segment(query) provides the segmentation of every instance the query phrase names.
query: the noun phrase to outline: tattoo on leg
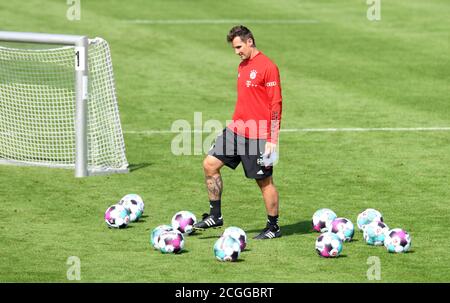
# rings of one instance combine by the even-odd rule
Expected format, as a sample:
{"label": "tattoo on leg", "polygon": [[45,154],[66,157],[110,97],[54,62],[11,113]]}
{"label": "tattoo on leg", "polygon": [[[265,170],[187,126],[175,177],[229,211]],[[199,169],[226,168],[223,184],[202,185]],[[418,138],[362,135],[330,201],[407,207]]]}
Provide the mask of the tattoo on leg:
{"label": "tattoo on leg", "polygon": [[214,201],[215,200],[220,200],[222,192],[223,186],[221,175],[216,175],[218,176],[208,176],[205,178],[208,192],[209,199]]}

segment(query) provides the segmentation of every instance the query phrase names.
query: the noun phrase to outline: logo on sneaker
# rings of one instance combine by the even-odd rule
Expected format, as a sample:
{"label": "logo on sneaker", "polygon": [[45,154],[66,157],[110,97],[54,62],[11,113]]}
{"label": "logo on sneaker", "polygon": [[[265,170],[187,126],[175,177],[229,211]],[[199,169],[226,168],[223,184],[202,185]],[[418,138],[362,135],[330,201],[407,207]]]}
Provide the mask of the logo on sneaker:
{"label": "logo on sneaker", "polygon": [[[275,238],[276,236],[276,234],[271,231],[268,231],[265,235],[266,237],[272,239],[270,238]],[[277,232],[281,231],[279,230],[275,231]]]}
{"label": "logo on sneaker", "polygon": [[[217,222],[212,218],[214,217],[208,217],[210,218],[206,218],[204,221],[206,225],[210,227],[211,226],[213,226],[219,223]],[[217,219],[218,221],[222,220],[222,216]]]}

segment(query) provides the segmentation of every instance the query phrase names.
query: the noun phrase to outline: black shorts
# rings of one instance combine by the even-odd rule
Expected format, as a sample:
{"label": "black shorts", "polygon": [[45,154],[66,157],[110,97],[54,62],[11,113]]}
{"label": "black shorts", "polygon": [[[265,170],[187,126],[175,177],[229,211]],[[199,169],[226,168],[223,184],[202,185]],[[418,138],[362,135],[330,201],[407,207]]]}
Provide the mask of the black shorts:
{"label": "black shorts", "polygon": [[217,137],[215,142],[209,151],[208,154],[215,157],[223,162],[227,166],[235,170],[241,161],[247,178],[258,179],[263,179],[272,175],[273,170],[273,166],[265,166],[263,162],[263,156],[265,149],[266,140],[262,139],[249,139],[236,134],[228,128],[224,128],[223,133]]}

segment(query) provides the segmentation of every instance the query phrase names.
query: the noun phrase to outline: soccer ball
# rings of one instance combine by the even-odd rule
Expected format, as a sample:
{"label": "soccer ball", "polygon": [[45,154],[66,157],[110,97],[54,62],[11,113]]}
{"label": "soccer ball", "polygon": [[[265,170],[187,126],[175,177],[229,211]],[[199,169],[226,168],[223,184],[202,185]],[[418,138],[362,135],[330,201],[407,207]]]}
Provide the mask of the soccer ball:
{"label": "soccer ball", "polygon": [[395,253],[401,253],[406,252],[410,249],[411,243],[411,238],[409,234],[405,230],[398,228],[397,228],[389,230],[386,234],[386,236],[384,242],[384,246],[387,248],[388,252]]}
{"label": "soccer ball", "polygon": [[183,250],[184,246],[184,238],[183,234],[176,230],[171,230],[173,231],[166,231],[162,232],[159,236],[158,244],[157,244],[159,248],[162,253],[179,253]]}
{"label": "soccer ball", "polygon": [[128,226],[130,220],[129,218],[128,211],[121,205],[116,204],[109,207],[106,211],[104,217],[105,221],[110,228],[124,228]]}
{"label": "soccer ball", "polygon": [[241,250],[242,252],[245,248],[247,243],[247,238],[246,234],[241,228],[232,226],[225,229],[221,237],[230,236],[234,238],[239,241]]}
{"label": "soccer ball", "polygon": [[316,211],[313,215],[312,219],[312,223],[313,229],[319,232],[324,232],[328,231],[327,224],[328,224],[338,216],[331,210],[326,208],[324,208]]}
{"label": "soccer ball", "polygon": [[375,221],[363,226],[363,237],[367,244],[372,245],[377,245],[375,246],[383,245],[385,238],[385,234],[389,229],[387,225],[383,222]]}
{"label": "soccer ball", "polygon": [[347,242],[352,240],[354,233],[354,226],[352,222],[349,219],[345,218],[336,218],[328,224],[328,231],[337,234],[342,241]]}
{"label": "soccer ball", "polygon": [[360,230],[363,230],[364,225],[370,224],[370,223],[374,221],[378,221],[383,222],[383,218],[381,213],[378,211],[374,209],[369,208],[359,214],[357,218],[357,225]]}
{"label": "soccer ball", "polygon": [[159,248],[160,250],[159,244],[158,246],[159,236],[164,232],[171,231],[174,229],[169,225],[160,225],[153,229],[153,230],[150,235],[150,242],[153,247],[158,250]]}
{"label": "soccer ball", "polygon": [[233,262],[237,260],[241,252],[240,243],[238,240],[231,236],[224,236],[219,238],[216,242],[214,246],[214,253],[216,258],[221,261],[231,261]]}
{"label": "soccer ball", "polygon": [[339,256],[343,248],[343,243],[342,241],[337,234],[330,232],[326,232],[322,234],[316,239],[315,248],[319,256],[327,258],[335,257]]}
{"label": "soccer ball", "polygon": [[173,229],[177,230],[184,234],[190,234],[194,232],[193,226],[197,221],[197,220],[194,214],[188,211],[180,211],[175,214],[172,218],[171,224],[172,224]]}
{"label": "soccer ball", "polygon": [[142,199],[139,195],[135,194],[128,194],[122,198],[119,203],[121,205],[129,212],[130,220],[131,222],[138,221],[139,219],[142,215],[144,211],[144,203]]}

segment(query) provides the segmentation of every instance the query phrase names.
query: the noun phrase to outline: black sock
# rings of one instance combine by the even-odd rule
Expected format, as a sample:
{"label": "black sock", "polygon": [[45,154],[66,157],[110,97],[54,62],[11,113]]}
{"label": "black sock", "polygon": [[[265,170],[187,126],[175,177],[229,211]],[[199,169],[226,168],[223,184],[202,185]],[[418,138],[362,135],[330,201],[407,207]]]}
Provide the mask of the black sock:
{"label": "black sock", "polygon": [[278,228],[278,215],[274,216],[272,216],[268,215],[267,218],[268,216],[267,224],[270,229],[274,230],[278,230],[279,226]]}
{"label": "black sock", "polygon": [[217,218],[221,217],[221,200],[211,201],[210,199],[210,215],[212,215]]}

